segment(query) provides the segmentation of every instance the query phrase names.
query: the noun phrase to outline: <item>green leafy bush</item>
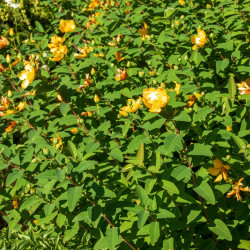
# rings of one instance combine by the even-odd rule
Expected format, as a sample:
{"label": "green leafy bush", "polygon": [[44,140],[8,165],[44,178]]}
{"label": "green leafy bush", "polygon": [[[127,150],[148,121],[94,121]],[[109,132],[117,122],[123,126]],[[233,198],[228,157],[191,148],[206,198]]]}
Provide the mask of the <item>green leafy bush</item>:
{"label": "green leafy bush", "polygon": [[[20,1],[17,8],[7,0],[1,4],[1,40],[0,89],[1,93],[0,118],[0,165],[1,177],[0,204],[1,222],[0,245],[2,249],[49,249],[216,249],[249,249],[249,189],[246,184],[250,182],[249,107],[250,86],[249,77],[249,0],[234,0],[206,1],[202,0],[156,1],[72,1],[66,0]],[[16,19],[8,19],[11,14]]]}

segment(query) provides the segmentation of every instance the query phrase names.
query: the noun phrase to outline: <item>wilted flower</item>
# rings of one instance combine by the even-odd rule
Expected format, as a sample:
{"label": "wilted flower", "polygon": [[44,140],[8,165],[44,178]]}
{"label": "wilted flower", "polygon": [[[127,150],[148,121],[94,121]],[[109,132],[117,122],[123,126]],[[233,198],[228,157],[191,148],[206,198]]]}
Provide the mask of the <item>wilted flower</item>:
{"label": "wilted flower", "polygon": [[118,74],[115,75],[115,80],[118,81],[125,80],[127,77],[127,72],[125,67],[123,71],[121,69],[117,69],[118,73]]}
{"label": "wilted flower", "polygon": [[17,121],[15,121],[11,123],[11,125],[6,128],[5,131],[8,133],[12,132],[13,129],[17,123]]}
{"label": "wilted flower", "polygon": [[52,138],[51,140],[55,145],[54,144],[55,149],[57,149],[61,147],[61,151],[63,147],[62,138],[57,134],[56,133],[57,138]]}
{"label": "wilted flower", "polygon": [[21,87],[25,89],[26,87],[27,89],[28,85],[32,83],[34,79],[35,75],[35,68],[30,64],[31,63],[27,61],[23,61],[25,70],[21,72],[18,76],[20,80],[24,80],[23,81],[21,85]]}
{"label": "wilted flower", "polygon": [[179,95],[181,84],[180,84],[176,82],[174,83],[176,84],[174,90],[175,92],[176,90],[176,95]]}
{"label": "wilted flower", "polygon": [[142,40],[143,42],[146,38],[150,37],[148,34],[148,25],[144,22],[142,23],[144,24],[143,28],[138,30],[138,33],[142,36]]}
{"label": "wilted flower", "polygon": [[120,42],[121,38],[121,34],[118,34],[117,38],[113,38],[113,41],[115,42],[109,42],[108,45],[111,46],[115,46]]}
{"label": "wilted flower", "polygon": [[133,113],[135,112],[141,107],[142,101],[141,97],[138,97],[140,98],[135,101],[134,99],[128,99],[127,106],[123,106],[119,112],[122,115],[126,117],[128,116],[128,113]]}
{"label": "wilted flower", "polygon": [[230,166],[226,165],[223,164],[219,159],[215,159],[213,162],[214,167],[212,167],[208,168],[209,175],[210,174],[214,176],[217,176],[218,174],[218,176],[215,180],[214,182],[217,182],[222,180],[223,177],[225,181],[226,179],[227,181],[228,173],[227,175],[227,170],[231,169],[230,168]]}
{"label": "wilted flower", "polygon": [[3,49],[1,48],[8,45],[8,39],[6,37],[2,36],[1,35],[0,44],[0,49]]}
{"label": "wilted flower", "polygon": [[24,103],[20,102],[19,103],[17,107],[15,108],[18,109],[18,113],[19,112],[25,109],[26,105],[26,100]]}
{"label": "wilted flower", "polygon": [[84,82],[84,83],[86,87],[90,86],[91,82],[91,80],[89,76],[89,73],[85,74],[85,77],[86,75]]}
{"label": "wilted flower", "polygon": [[0,72],[4,71],[5,70],[4,66],[0,63]]}
{"label": "wilted flower", "polygon": [[241,178],[238,182],[237,181],[234,187],[233,187],[232,191],[227,194],[227,198],[228,198],[233,195],[237,198],[238,201],[242,201],[242,199],[240,195],[240,191],[246,192],[250,192],[250,188],[248,187],[246,187],[244,188],[242,183],[241,183],[244,179],[245,178]]}
{"label": "wilted flower", "polygon": [[68,20],[68,21],[61,19],[59,27],[60,31],[63,33],[73,32],[76,28],[76,26],[73,20]]}
{"label": "wilted flower", "polygon": [[198,45],[199,47],[203,47],[206,43],[207,41],[207,37],[205,31],[202,30],[201,27],[198,27],[197,33],[199,34],[192,37],[191,36],[191,41],[194,45],[195,44],[192,48],[192,50],[193,50],[197,49]]}
{"label": "wilted flower", "polygon": [[156,89],[152,88],[146,89],[143,90],[143,100],[144,104],[148,107],[150,112],[156,113],[160,113],[162,108],[166,106],[169,100],[169,96],[167,95],[166,90],[160,87]]}
{"label": "wilted flower", "polygon": [[89,52],[93,51],[93,47],[88,47],[87,43],[86,45],[85,43],[85,47],[81,49],[82,48],[78,48],[78,49],[81,54],[75,53],[74,56],[79,59],[84,58],[88,55]]}
{"label": "wilted flower", "polygon": [[8,98],[3,96],[2,95],[1,100],[0,111],[4,111],[8,109],[10,102]]}
{"label": "wilted flower", "polygon": [[248,94],[249,96],[250,92],[250,78],[245,79],[247,80],[240,82],[242,83],[237,84],[239,90],[241,95]]}
{"label": "wilted flower", "polygon": [[188,95],[188,97],[187,106],[190,107],[194,104],[195,100],[195,96],[191,95]]}
{"label": "wilted flower", "polygon": [[95,13],[90,16],[89,15],[90,23],[89,21],[86,25],[87,30],[93,23],[97,23],[96,19],[95,18],[95,17],[99,17],[100,16],[100,12],[97,12]]}
{"label": "wilted flower", "polygon": [[125,57],[121,57],[121,54],[119,52],[115,52],[115,57],[117,61],[118,62],[119,62],[125,59]]}
{"label": "wilted flower", "polygon": [[18,207],[18,199],[16,195],[14,195],[12,199],[12,204],[14,209],[17,209]]}
{"label": "wilted flower", "polygon": [[183,0],[178,0],[179,4],[183,6],[185,3],[185,1]]}

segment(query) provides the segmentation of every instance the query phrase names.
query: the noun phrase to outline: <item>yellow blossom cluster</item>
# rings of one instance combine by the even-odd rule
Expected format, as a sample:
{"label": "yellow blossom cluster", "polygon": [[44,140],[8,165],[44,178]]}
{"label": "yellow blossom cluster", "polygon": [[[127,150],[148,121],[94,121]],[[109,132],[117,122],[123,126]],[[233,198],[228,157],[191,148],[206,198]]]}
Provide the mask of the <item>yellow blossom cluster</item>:
{"label": "yellow blossom cluster", "polygon": [[121,115],[127,117],[129,113],[133,113],[135,112],[141,107],[142,101],[141,97],[138,97],[140,98],[135,101],[134,99],[128,99],[127,106],[123,106],[119,112]]}
{"label": "yellow blossom cluster", "polygon": [[51,43],[47,45],[50,49],[50,51],[53,55],[53,57],[49,59],[53,61],[58,61],[62,60],[65,54],[67,54],[67,46],[62,44],[65,40],[65,36],[63,37],[59,37],[56,35],[54,35],[51,39]]}

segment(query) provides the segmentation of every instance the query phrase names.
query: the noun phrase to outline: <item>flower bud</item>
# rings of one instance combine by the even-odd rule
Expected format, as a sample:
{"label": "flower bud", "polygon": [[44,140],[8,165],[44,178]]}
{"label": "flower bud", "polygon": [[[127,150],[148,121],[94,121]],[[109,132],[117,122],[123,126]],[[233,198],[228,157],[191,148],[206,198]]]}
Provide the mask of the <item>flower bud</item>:
{"label": "flower bud", "polygon": [[171,27],[174,28],[175,26],[174,22],[173,24],[172,22]]}
{"label": "flower bud", "polygon": [[143,77],[144,75],[144,71],[139,71],[138,73],[139,77]]}
{"label": "flower bud", "polygon": [[186,17],[183,15],[181,15],[180,19],[184,19]]}
{"label": "flower bud", "polygon": [[154,79],[153,81],[153,85],[157,85],[157,80]]}
{"label": "flower bud", "polygon": [[227,126],[226,129],[228,131],[232,131],[232,127],[231,126]]}
{"label": "flower bud", "polygon": [[93,115],[93,111],[89,111],[88,113],[88,117],[92,117]]}
{"label": "flower bud", "polygon": [[79,119],[79,124],[83,124],[84,120],[83,119]]}
{"label": "flower bud", "polygon": [[161,83],[160,87],[163,88],[165,88],[165,84],[163,83]]}
{"label": "flower bud", "polygon": [[181,56],[179,59],[178,57],[178,62],[181,62],[182,60]]}
{"label": "flower bud", "polygon": [[32,160],[32,163],[36,163],[37,161],[36,157],[35,159],[34,157]]}
{"label": "flower bud", "polygon": [[130,63],[131,64],[129,60],[127,63],[127,67],[130,67]]}
{"label": "flower bud", "polygon": [[111,63],[111,68],[115,67],[114,66],[114,63]]}
{"label": "flower bud", "polygon": [[151,64],[151,61],[149,60],[148,59],[147,63],[150,67]]}
{"label": "flower bud", "polygon": [[70,130],[73,134],[77,134],[78,132],[78,128],[73,128]]}
{"label": "flower bud", "polygon": [[44,147],[43,152],[44,155],[48,155],[49,153],[49,151],[46,147],[45,149]]}
{"label": "flower bud", "polygon": [[91,75],[94,75],[95,73],[95,69],[93,67],[91,70]]}
{"label": "flower bud", "polygon": [[189,58],[189,56],[187,54],[184,58],[185,61],[186,59],[186,62]]}
{"label": "flower bud", "polygon": [[247,146],[248,149],[250,149],[250,142]]}
{"label": "flower bud", "polygon": [[99,103],[99,99],[100,100],[98,95],[95,94],[94,98],[94,102],[97,103]]}
{"label": "flower bud", "polygon": [[180,68],[176,65],[174,65],[174,70],[178,70]]}
{"label": "flower bud", "polygon": [[57,95],[57,99],[60,101],[62,101],[62,99],[61,95]]}
{"label": "flower bud", "polygon": [[6,56],[6,60],[9,65],[11,62],[11,57],[8,53]]}
{"label": "flower bud", "polygon": [[209,37],[212,38],[214,37],[214,33],[210,33]]}
{"label": "flower bud", "polygon": [[9,89],[7,94],[9,98],[10,96],[10,99],[13,95],[12,91],[10,90]]}
{"label": "flower bud", "polygon": [[9,35],[12,36],[14,35],[14,30],[15,29],[11,28],[9,30]]}
{"label": "flower bud", "polygon": [[95,41],[93,39],[91,43],[93,46],[95,43]]}
{"label": "flower bud", "polygon": [[232,159],[231,158],[231,155],[227,155],[226,158],[228,160]]}

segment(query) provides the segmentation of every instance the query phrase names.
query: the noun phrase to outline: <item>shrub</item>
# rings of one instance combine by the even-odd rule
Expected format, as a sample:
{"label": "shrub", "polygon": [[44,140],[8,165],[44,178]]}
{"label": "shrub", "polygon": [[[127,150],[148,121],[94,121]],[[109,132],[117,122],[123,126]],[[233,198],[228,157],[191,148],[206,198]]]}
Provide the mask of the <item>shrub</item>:
{"label": "shrub", "polygon": [[[250,92],[248,47],[249,21],[249,0],[224,0],[207,2],[203,0],[155,1],[76,1],[57,0],[35,1],[20,1],[17,6],[6,0],[1,4],[2,36],[0,42],[1,55],[0,74],[1,87],[0,126],[0,166],[2,187],[0,194],[1,230],[1,248],[106,249],[225,249],[249,248],[249,189],[246,184],[250,181],[249,113],[249,96]],[[7,14],[15,19],[6,18]]]}

